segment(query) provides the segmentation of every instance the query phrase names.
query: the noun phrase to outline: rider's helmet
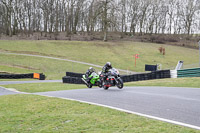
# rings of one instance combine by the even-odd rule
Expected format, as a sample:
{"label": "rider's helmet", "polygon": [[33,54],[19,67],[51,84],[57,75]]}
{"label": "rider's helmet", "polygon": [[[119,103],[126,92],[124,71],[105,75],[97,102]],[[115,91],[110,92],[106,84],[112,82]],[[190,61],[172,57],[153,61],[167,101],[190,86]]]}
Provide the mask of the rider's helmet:
{"label": "rider's helmet", "polygon": [[93,67],[89,67],[89,69],[87,69],[91,72],[94,72],[94,68]]}
{"label": "rider's helmet", "polygon": [[112,66],[110,62],[107,62],[106,65],[108,68],[112,68]]}

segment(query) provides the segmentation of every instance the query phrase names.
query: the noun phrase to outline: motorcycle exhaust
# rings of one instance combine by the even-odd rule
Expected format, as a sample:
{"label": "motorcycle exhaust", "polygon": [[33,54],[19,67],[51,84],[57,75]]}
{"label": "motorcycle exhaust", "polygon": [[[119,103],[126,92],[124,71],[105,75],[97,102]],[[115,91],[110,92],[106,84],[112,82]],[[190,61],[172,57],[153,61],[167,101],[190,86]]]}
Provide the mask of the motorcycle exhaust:
{"label": "motorcycle exhaust", "polygon": [[82,78],[81,78],[84,82],[87,86],[88,85],[87,81],[86,81]]}

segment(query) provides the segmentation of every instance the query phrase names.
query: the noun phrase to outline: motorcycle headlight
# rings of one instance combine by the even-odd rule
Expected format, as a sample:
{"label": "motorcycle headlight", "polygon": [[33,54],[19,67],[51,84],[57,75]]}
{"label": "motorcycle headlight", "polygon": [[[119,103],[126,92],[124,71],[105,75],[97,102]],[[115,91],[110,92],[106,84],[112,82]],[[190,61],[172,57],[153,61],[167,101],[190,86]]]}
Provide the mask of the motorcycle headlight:
{"label": "motorcycle headlight", "polygon": [[116,70],[117,74],[119,74],[119,72],[120,71]]}

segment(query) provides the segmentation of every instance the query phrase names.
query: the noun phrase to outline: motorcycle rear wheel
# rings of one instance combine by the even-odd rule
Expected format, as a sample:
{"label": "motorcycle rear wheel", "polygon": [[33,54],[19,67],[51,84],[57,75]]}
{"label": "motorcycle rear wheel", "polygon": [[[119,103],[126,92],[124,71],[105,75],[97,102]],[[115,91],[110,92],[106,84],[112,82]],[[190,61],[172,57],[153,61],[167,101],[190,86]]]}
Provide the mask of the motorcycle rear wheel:
{"label": "motorcycle rear wheel", "polygon": [[92,88],[92,84],[88,84],[87,86],[88,88]]}
{"label": "motorcycle rear wheel", "polygon": [[97,83],[97,84],[99,88],[102,88],[102,84],[99,80]]}

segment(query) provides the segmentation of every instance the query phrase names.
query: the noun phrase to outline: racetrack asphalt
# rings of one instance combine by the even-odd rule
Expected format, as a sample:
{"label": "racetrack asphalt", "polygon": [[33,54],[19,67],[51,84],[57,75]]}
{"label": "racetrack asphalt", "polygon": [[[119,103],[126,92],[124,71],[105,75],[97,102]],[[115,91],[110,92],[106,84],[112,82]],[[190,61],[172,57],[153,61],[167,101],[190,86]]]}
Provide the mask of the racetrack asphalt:
{"label": "racetrack asphalt", "polygon": [[0,96],[5,95],[18,94],[21,92],[16,92],[5,89],[1,87],[0,88]]}
{"label": "racetrack asphalt", "polygon": [[60,98],[73,99],[75,100],[94,103],[111,107],[118,108],[139,113],[156,117],[174,121],[192,125],[197,126],[200,130],[200,88],[188,88],[166,87],[126,87],[121,90],[115,87],[104,90],[99,88],[85,89],[81,89],[61,91],[46,92],[34,93],[36,94],[46,96],[51,96]]}

